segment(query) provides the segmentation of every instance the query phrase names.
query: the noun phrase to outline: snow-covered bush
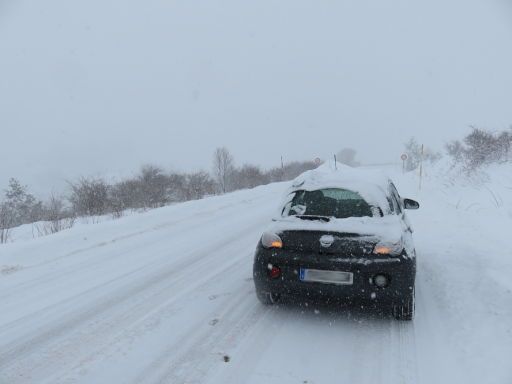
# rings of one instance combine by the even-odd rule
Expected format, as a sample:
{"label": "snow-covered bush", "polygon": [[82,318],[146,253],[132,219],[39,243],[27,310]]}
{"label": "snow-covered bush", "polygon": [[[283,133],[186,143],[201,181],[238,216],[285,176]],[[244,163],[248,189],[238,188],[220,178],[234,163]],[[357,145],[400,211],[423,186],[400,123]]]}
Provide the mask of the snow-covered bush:
{"label": "snow-covered bush", "polygon": [[473,127],[471,132],[461,141],[458,140],[448,143],[446,147],[448,153],[452,158],[455,165],[460,165],[468,174],[484,165],[495,163],[510,161],[511,157],[512,137],[512,129],[496,133]]}

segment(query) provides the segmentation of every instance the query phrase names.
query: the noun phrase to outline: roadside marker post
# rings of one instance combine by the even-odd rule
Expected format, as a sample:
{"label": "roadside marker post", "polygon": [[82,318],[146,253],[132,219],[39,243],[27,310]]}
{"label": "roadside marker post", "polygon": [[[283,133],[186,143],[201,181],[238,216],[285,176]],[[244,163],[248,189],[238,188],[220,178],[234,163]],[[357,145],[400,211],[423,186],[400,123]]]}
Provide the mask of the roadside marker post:
{"label": "roadside marker post", "polygon": [[406,160],[408,159],[408,155],[405,153],[404,153],[401,155],[401,159],[403,163],[403,167],[402,168],[403,174],[405,174],[405,168]]}

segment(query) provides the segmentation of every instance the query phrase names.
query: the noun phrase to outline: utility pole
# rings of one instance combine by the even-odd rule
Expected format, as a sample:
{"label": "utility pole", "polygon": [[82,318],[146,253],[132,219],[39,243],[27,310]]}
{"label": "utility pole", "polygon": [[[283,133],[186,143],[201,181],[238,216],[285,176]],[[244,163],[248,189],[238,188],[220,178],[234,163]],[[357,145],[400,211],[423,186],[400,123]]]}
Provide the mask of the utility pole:
{"label": "utility pole", "polygon": [[335,170],[337,170],[337,158],[335,153],[334,155],[334,160]]}

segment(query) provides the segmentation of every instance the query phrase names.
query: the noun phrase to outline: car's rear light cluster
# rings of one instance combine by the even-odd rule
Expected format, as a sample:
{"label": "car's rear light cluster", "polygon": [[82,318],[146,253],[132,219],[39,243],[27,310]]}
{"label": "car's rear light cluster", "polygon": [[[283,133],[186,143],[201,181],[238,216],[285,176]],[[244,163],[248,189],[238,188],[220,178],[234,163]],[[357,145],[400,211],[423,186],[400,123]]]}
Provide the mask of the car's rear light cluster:
{"label": "car's rear light cluster", "polygon": [[271,264],[268,264],[268,267],[269,275],[272,279],[276,279],[280,277],[281,275],[281,269],[278,267]]}
{"label": "car's rear light cluster", "polygon": [[261,240],[263,247],[268,248],[281,248],[283,247],[283,243],[280,237],[276,234],[269,232],[265,232],[262,237]]}
{"label": "car's rear light cluster", "polygon": [[395,256],[401,254],[403,250],[403,246],[401,242],[397,243],[389,243],[385,242],[387,243],[380,243],[375,246],[374,249],[373,253],[379,255],[391,255]]}

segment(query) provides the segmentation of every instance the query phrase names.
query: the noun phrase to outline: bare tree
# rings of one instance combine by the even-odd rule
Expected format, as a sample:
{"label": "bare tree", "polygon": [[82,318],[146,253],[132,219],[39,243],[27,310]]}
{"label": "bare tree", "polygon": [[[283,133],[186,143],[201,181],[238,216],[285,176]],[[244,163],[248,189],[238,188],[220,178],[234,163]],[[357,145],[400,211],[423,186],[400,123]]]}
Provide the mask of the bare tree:
{"label": "bare tree", "polygon": [[225,193],[229,190],[232,177],[234,169],[234,159],[226,147],[222,147],[216,149],[214,153],[213,162],[213,168],[215,177],[218,184],[221,192]]}

